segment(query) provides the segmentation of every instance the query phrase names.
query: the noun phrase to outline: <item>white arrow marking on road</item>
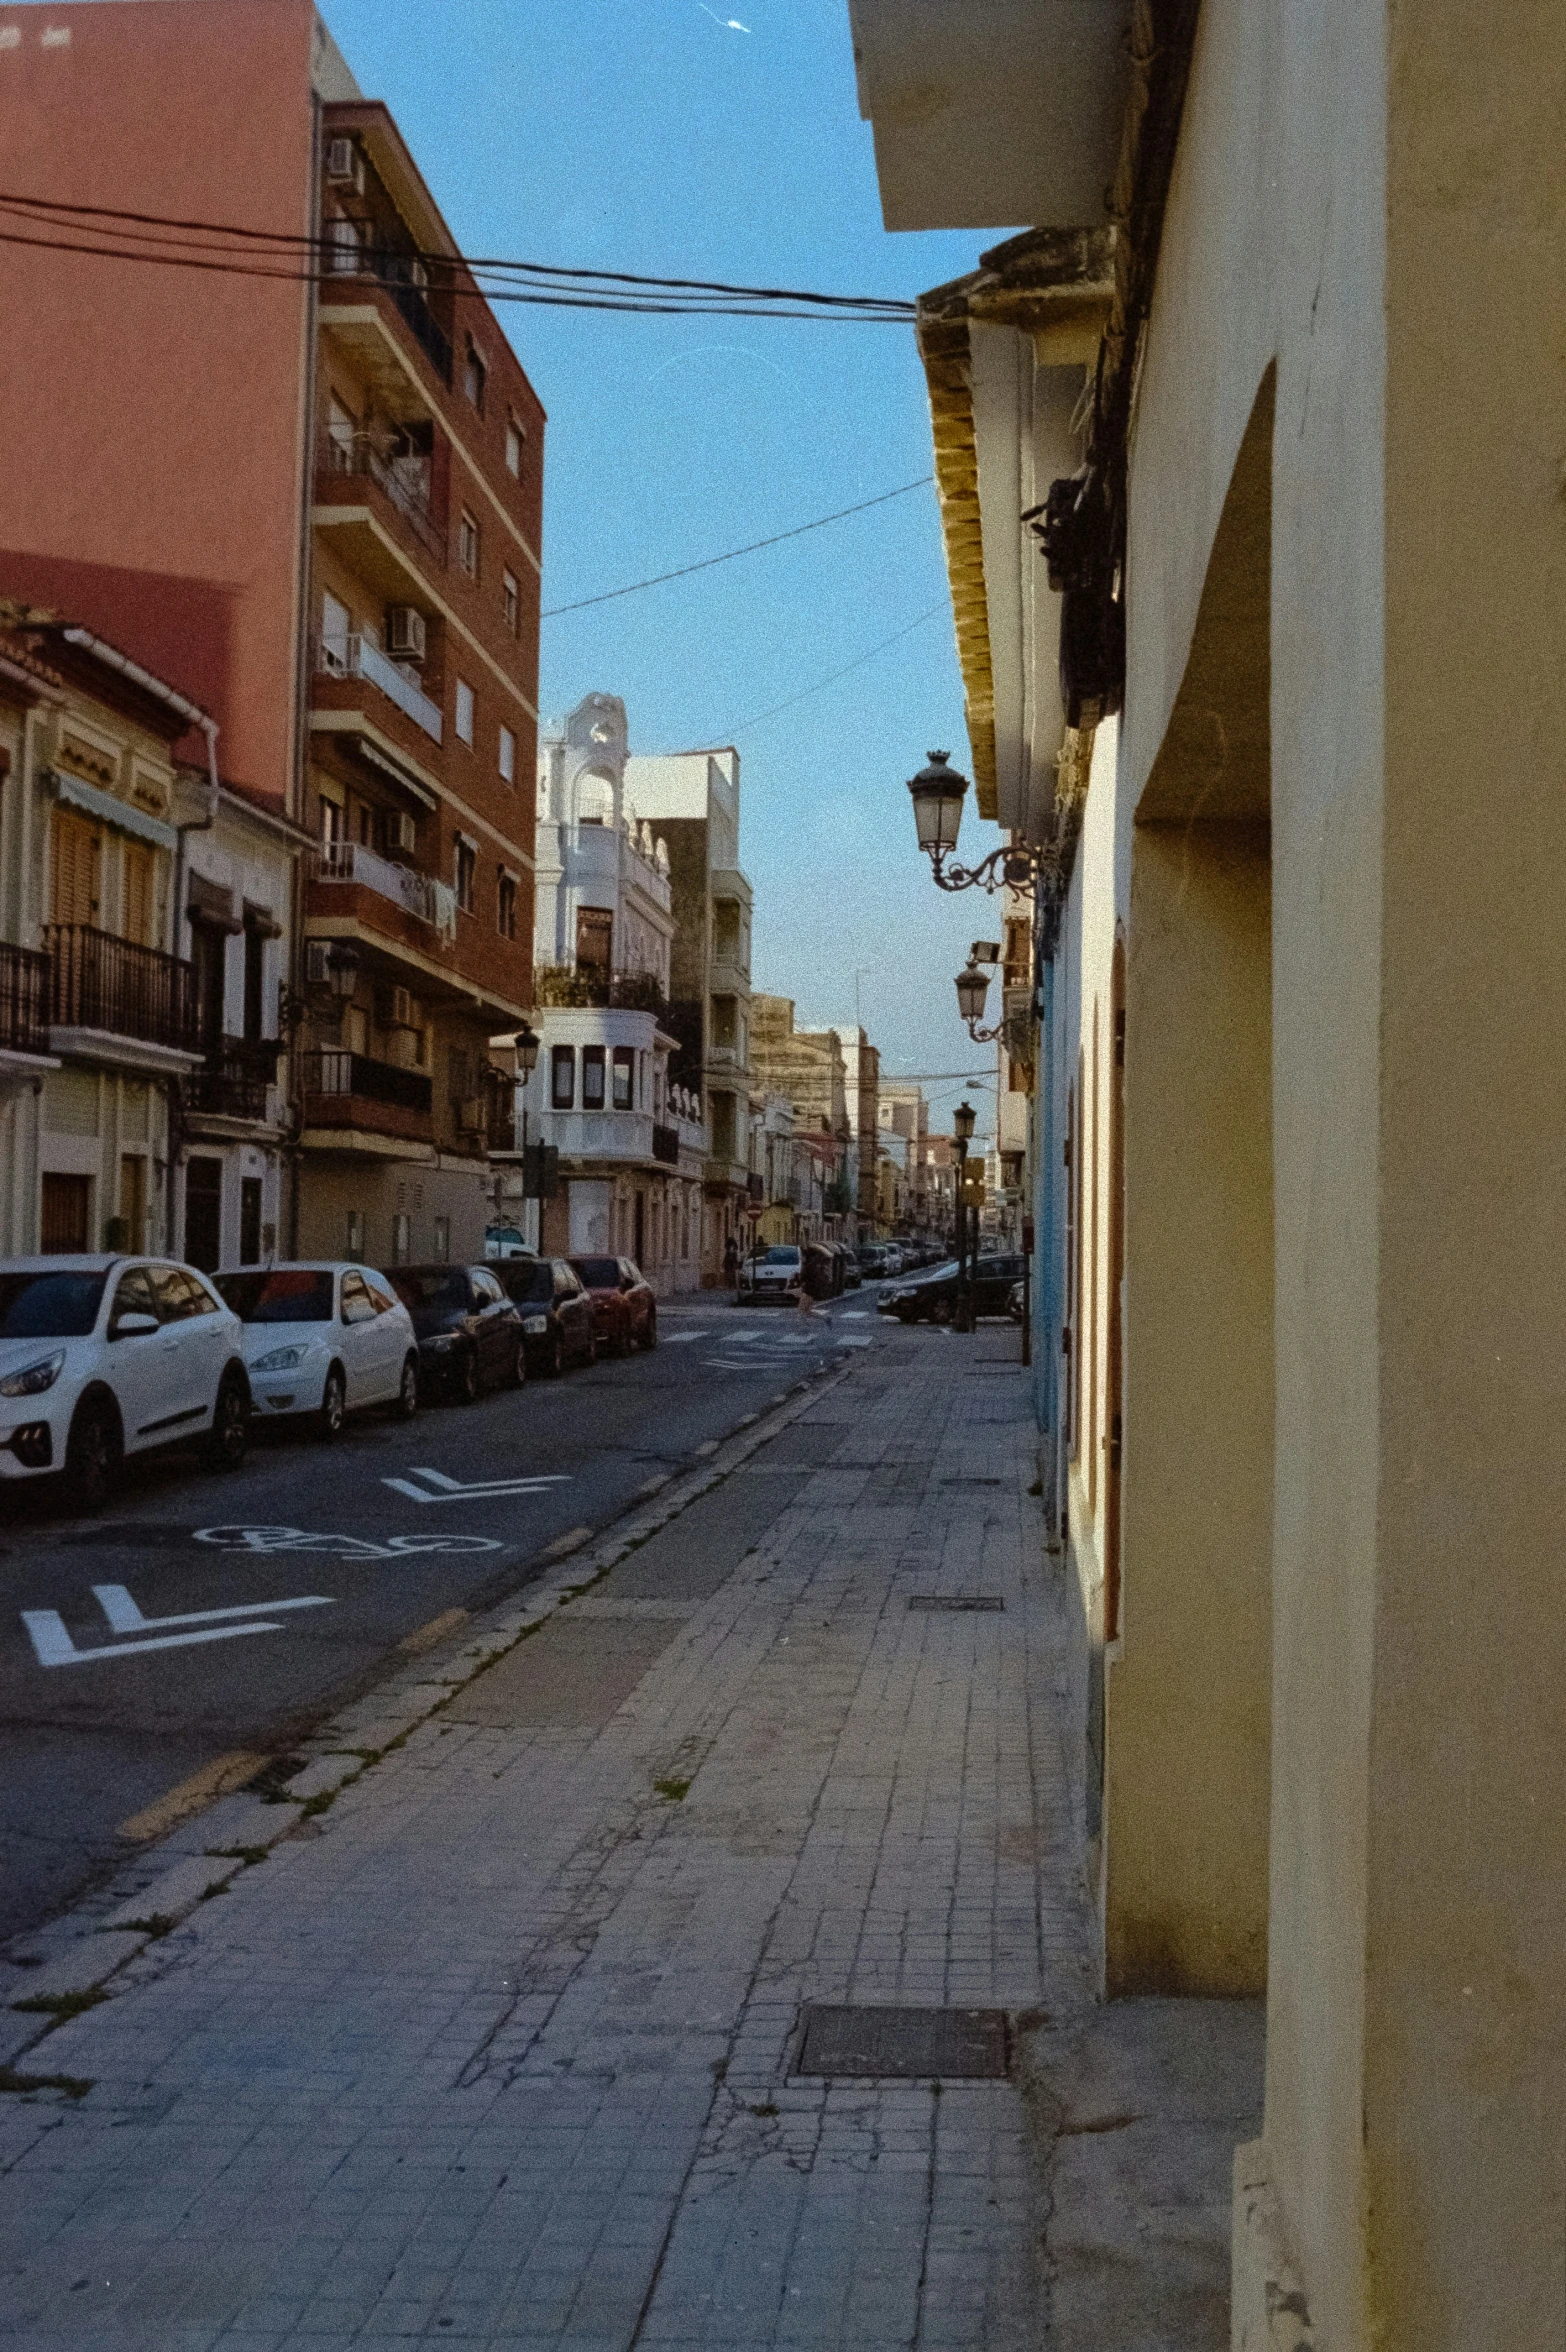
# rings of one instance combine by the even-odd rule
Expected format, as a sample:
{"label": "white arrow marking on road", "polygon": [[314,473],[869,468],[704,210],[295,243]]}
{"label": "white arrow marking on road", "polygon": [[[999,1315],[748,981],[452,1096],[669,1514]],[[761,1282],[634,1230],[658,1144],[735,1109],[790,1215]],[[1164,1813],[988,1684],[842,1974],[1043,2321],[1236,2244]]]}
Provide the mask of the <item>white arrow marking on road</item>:
{"label": "white arrow marking on road", "polygon": [[279,1625],[263,1622],[246,1623],[78,1650],[58,1612],[51,1610],[21,1612],[40,1665],[47,1667],[62,1667],[104,1659],[139,1655],[153,1651],[283,1630]]}
{"label": "white arrow marking on road", "polygon": [[[412,1500],[425,1504],[464,1500],[491,1499],[545,1492],[554,1485],[569,1482],[568,1474],[463,1483],[432,1468],[416,1466],[406,1478],[387,1476],[381,1482]],[[424,1486],[413,1484],[414,1479],[426,1482]],[[438,1490],[430,1493],[429,1486]]]}
{"label": "white arrow marking on road", "polygon": [[191,1612],[150,1619],[144,1616],[126,1588],[116,1585],[95,1585],[92,1589],[114,1633],[127,1635],[273,1613],[332,1604],[331,1596],[311,1596],[235,1605],[207,1611]]}

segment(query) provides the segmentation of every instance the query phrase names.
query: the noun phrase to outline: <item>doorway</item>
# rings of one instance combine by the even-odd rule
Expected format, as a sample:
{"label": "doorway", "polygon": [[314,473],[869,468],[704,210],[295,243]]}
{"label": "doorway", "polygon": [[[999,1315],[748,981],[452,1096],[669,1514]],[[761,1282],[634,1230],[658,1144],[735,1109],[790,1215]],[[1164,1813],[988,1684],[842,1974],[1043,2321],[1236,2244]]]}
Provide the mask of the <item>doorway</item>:
{"label": "doorway", "polygon": [[222,1159],[193,1155],[187,1162],[185,1196],[185,1260],[202,1272],[216,1272],[222,1263]]}
{"label": "doorway", "polygon": [[258,1264],[262,1256],[262,1225],[263,1183],[259,1177],[243,1177],[240,1186],[239,1262],[246,1266]]}
{"label": "doorway", "polygon": [[41,1219],[40,1248],[43,1253],[84,1254],[89,1248],[91,1180],[88,1176],[47,1172],[41,1177]]}

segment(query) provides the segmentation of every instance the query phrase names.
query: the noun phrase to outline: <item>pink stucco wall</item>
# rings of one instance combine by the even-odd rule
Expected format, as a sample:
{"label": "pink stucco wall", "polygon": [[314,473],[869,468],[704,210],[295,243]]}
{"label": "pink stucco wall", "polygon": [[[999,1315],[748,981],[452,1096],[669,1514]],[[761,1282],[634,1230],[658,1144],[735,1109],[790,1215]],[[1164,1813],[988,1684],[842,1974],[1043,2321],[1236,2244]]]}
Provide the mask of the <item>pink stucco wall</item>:
{"label": "pink stucco wall", "polygon": [[[0,246],[0,594],[22,595],[95,627],[215,712],[226,775],[281,802],[291,779],[308,289],[300,285]],[[51,10],[0,6],[0,190],[308,234],[313,187],[312,0],[95,0]],[[0,231],[18,232],[16,217],[0,214]]]}

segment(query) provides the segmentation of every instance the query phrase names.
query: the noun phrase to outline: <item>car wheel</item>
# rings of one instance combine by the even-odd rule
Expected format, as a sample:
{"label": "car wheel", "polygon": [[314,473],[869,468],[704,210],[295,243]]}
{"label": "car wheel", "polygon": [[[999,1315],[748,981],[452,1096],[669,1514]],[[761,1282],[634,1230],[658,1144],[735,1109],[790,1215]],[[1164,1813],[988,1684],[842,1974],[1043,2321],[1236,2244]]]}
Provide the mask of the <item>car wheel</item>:
{"label": "car wheel", "polygon": [[206,1439],[206,1457],[212,1467],[225,1471],[238,1469],[246,1458],[250,1436],[250,1401],[247,1389],[238,1376],[231,1372],[225,1375],[219,1389],[211,1428]]}
{"label": "car wheel", "polygon": [[527,1372],[527,1355],[525,1343],[520,1340],[517,1345],[513,1364],[509,1376],[509,1385],[519,1388],[526,1384]]}
{"label": "car wheel", "polygon": [[325,1442],[332,1442],[341,1434],[346,1416],[346,1387],[344,1375],[340,1367],[333,1365],[328,1372],[323,1390],[322,1401],[316,1416],[316,1433]]}
{"label": "car wheel", "polygon": [[419,1407],[419,1387],[418,1364],[415,1356],[411,1355],[404,1362],[398,1393],[394,1405],[395,1418],[406,1421],[415,1417]]}
{"label": "car wheel", "polygon": [[123,1464],[123,1440],[118,1412],[107,1397],[86,1398],[79,1406],[71,1424],[65,1452],[65,1478],[70,1500],[82,1513],[94,1513],[103,1508],[117,1488]]}
{"label": "car wheel", "polygon": [[639,1344],[644,1351],[651,1351],[657,1347],[657,1323],[656,1314],[650,1312],[639,1340]]}
{"label": "car wheel", "polygon": [[476,1352],[469,1349],[460,1357],[453,1381],[454,1392],[458,1402],[468,1406],[475,1402],[479,1393],[479,1379]]}

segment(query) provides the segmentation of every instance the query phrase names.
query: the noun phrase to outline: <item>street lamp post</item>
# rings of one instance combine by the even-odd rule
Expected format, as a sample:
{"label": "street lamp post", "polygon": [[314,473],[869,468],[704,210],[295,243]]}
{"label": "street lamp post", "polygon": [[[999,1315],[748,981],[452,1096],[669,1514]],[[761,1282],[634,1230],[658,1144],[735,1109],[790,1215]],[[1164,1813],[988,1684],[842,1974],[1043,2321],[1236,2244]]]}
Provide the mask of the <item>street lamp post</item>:
{"label": "street lamp post", "polygon": [[[521,1030],[515,1034],[512,1041],[517,1071],[522,1081],[521,1142],[521,1160],[524,1190],[523,1205],[523,1228],[525,1233],[526,1213],[527,1154],[528,1150],[527,1131],[528,1120],[526,1102],[527,1084],[536,1068],[541,1048],[541,1039],[526,1021]],[[542,1205],[540,1202],[540,1239]]]}
{"label": "street lamp post", "polygon": [[956,1206],[958,1271],[955,1323],[958,1330],[969,1331],[972,1327],[969,1292],[970,1228],[966,1195],[966,1167],[969,1144],[973,1136],[976,1118],[974,1109],[964,1101],[953,1113],[953,1124],[958,1164],[957,1202]]}

